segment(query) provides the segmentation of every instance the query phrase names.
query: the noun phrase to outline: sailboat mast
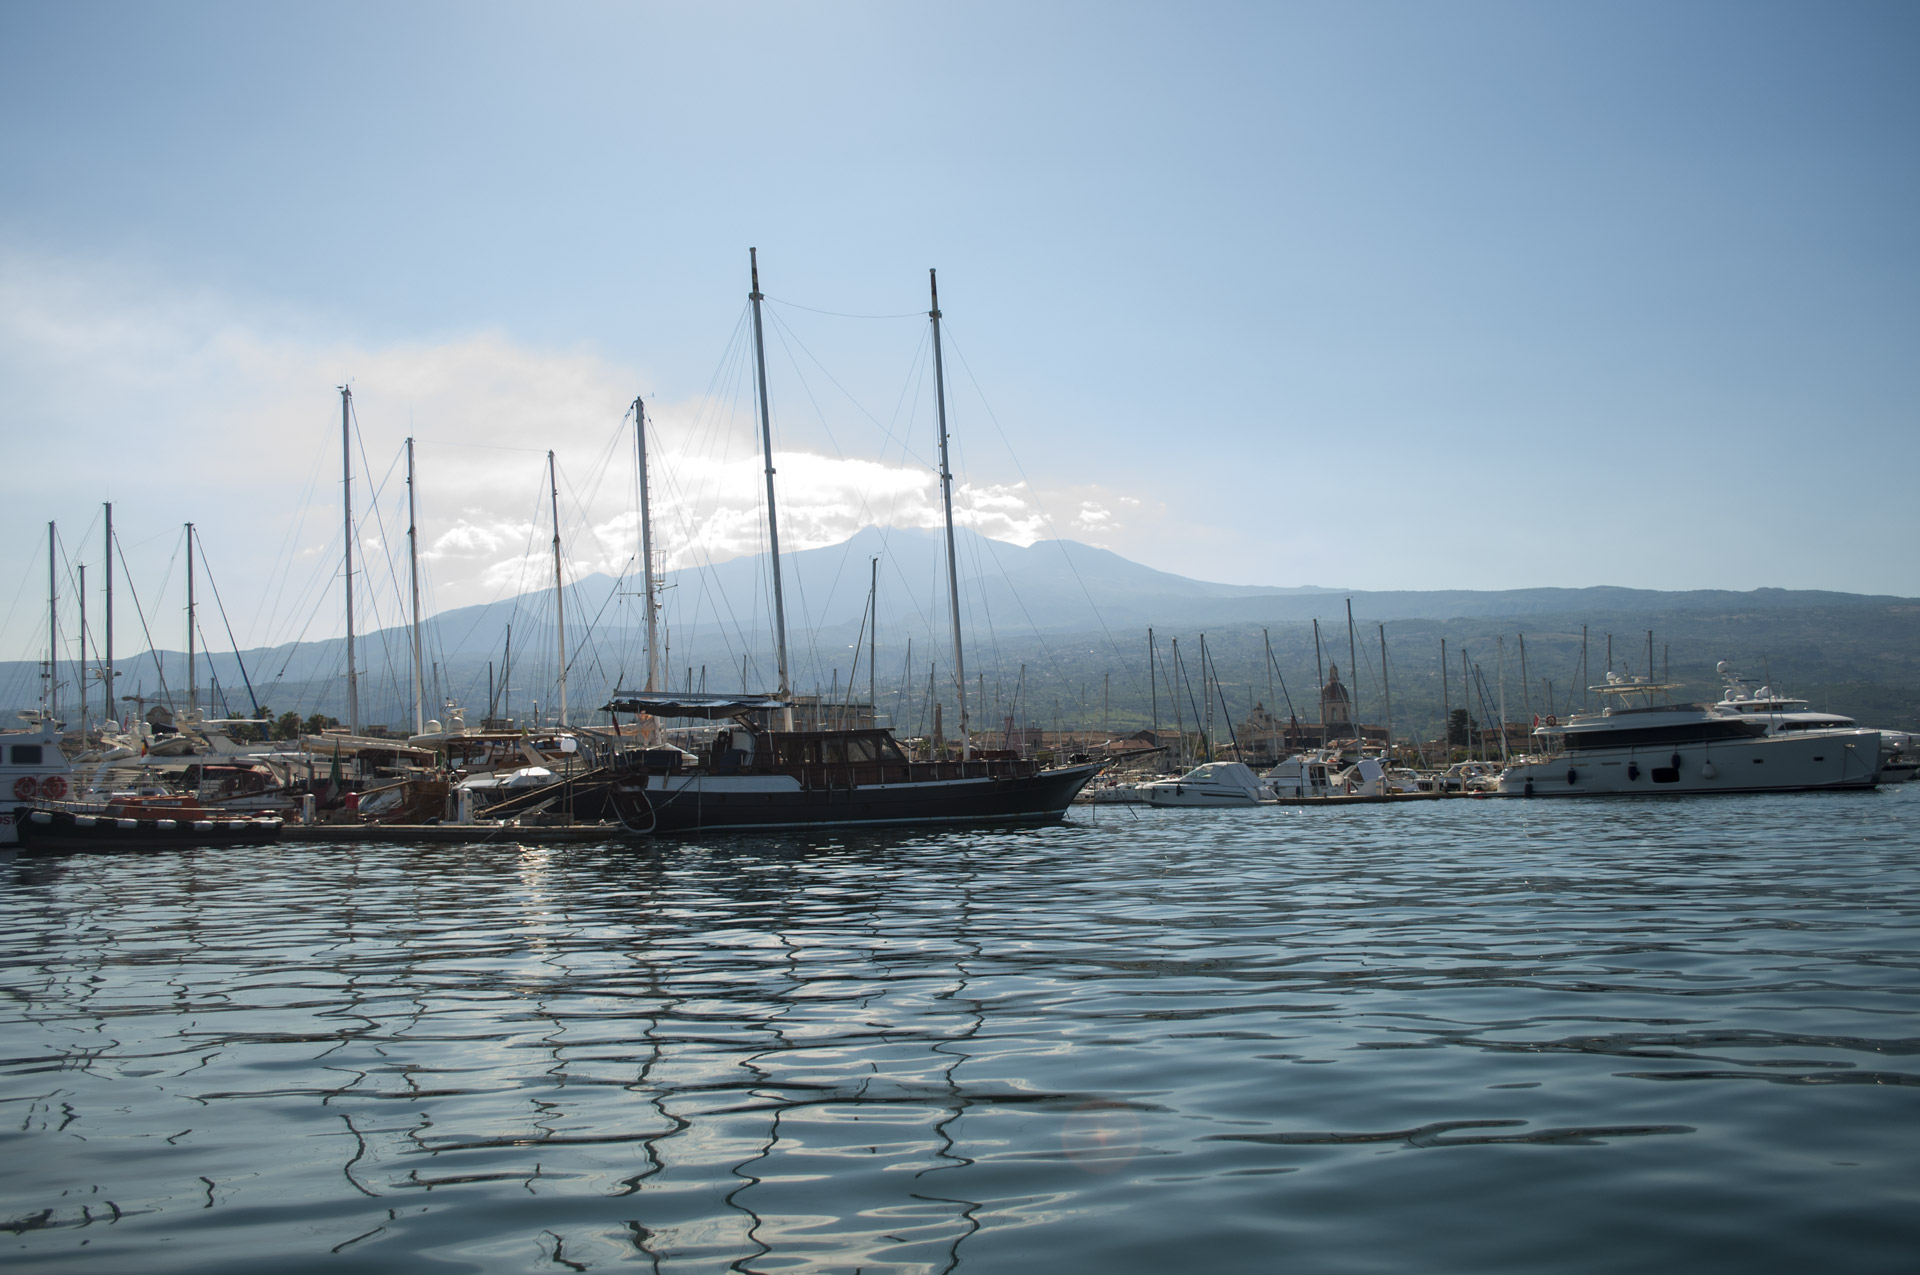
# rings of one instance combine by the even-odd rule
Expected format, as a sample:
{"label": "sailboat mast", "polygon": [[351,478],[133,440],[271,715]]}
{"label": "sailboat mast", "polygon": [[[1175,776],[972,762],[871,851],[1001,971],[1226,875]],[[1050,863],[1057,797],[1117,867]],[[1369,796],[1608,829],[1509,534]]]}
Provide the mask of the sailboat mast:
{"label": "sailboat mast", "polygon": [[48,537],[49,623],[49,642],[45,689],[42,706],[43,724],[52,722],[57,708],[57,669],[58,647],[56,551],[56,523],[50,520]]}
{"label": "sailboat mast", "polygon": [[86,615],[85,564],[77,564],[78,579],[79,647],[78,669],[79,673],[78,682],[80,699],[79,710],[81,729],[83,741],[89,729],[87,681],[87,628]]}
{"label": "sailboat mast", "polygon": [[353,594],[353,538],[350,431],[351,387],[341,386],[344,543],[345,551],[344,566],[346,629],[347,700],[349,734],[358,736],[360,727],[355,649]]}
{"label": "sailboat mast", "polygon": [[197,709],[197,679],[195,637],[195,583],[193,565],[194,540],[192,523],[186,523],[187,640],[186,645],[187,683],[187,710],[190,715]]}
{"label": "sailboat mast", "polygon": [[104,648],[105,718],[118,720],[113,652],[113,565],[114,545],[112,527],[112,504],[108,501],[105,505],[105,593]]}
{"label": "sailboat mast", "polygon": [[1318,716],[1321,728],[1320,735],[1320,745],[1323,749],[1328,743],[1326,715],[1326,680],[1320,632],[1317,617],[1313,622],[1316,658],[1316,676],[1320,684]]}
{"label": "sailboat mast", "polygon": [[869,631],[869,707],[872,718],[870,725],[878,726],[877,695],[877,627],[878,623],[877,600],[877,570],[879,558],[877,554],[870,559],[870,599],[871,623]]}
{"label": "sailboat mast", "polygon": [[1157,684],[1157,674],[1154,632],[1150,625],[1147,632],[1148,640],[1151,725],[1155,747],[1159,745],[1159,730]]}
{"label": "sailboat mast", "polygon": [[970,758],[971,744],[966,700],[959,603],[949,454],[940,323],[941,315],[937,297],[937,272],[930,269],[932,343],[936,378],[936,396],[940,449],[940,474],[945,523],[947,570],[957,697],[963,761]]}
{"label": "sailboat mast", "polygon": [[1204,761],[1214,761],[1214,736],[1215,728],[1210,676],[1211,666],[1205,635],[1200,633],[1200,659],[1202,666],[1202,692],[1204,704],[1204,725],[1203,729]]}
{"label": "sailboat mast", "polygon": [[551,507],[554,533],[552,543],[554,564],[559,706],[559,726],[568,726],[567,673],[560,529],[557,507],[557,470],[554,454],[550,449],[548,455],[550,478]]}
{"label": "sailboat mast", "polygon": [[1500,719],[1500,739],[1502,764],[1508,761],[1507,735],[1507,717],[1506,694],[1504,679],[1504,636],[1497,639],[1497,668],[1498,688],[1497,703]]}
{"label": "sailboat mast", "polygon": [[654,557],[651,540],[650,485],[647,463],[645,431],[645,410],[642,398],[637,395],[633,404],[636,438],[641,528],[641,545],[647,654],[646,691],[658,690],[658,588],[654,570]]}
{"label": "sailboat mast", "polygon": [[[1277,720],[1278,703],[1274,694],[1274,662],[1271,652],[1270,638],[1267,629],[1263,627],[1263,648],[1265,655],[1266,671],[1269,688],[1267,704],[1270,721]],[[1277,755],[1278,749],[1274,731],[1269,730],[1269,750]],[[1280,759],[1275,755],[1274,760]]]}
{"label": "sailboat mast", "polygon": [[[757,383],[764,460],[771,574],[773,583],[778,695],[783,702],[791,699],[786,628],[779,548],[767,382],[765,366],[762,308],[763,295],[759,288],[757,265],[757,249],[750,248],[752,287],[749,297],[753,312]],[[782,709],[782,729],[790,732],[793,728],[792,706],[788,701]]]}
{"label": "sailboat mast", "polygon": [[417,540],[416,493],[413,437],[406,439],[408,508],[409,518],[408,536],[410,567],[412,633],[412,678],[414,733],[419,734],[425,731],[423,707],[425,684],[423,672]]}
{"label": "sailboat mast", "polygon": [[1384,636],[1384,624],[1380,623],[1379,630],[1382,662],[1381,669],[1387,742],[1386,762],[1390,766],[1392,762],[1393,745],[1390,688],[1387,666],[1387,648]]}
{"label": "sailboat mast", "polygon": [[1350,695],[1351,716],[1356,747],[1363,750],[1364,746],[1358,702],[1359,679],[1357,669],[1357,652],[1351,601],[1349,597],[1346,601],[1350,648],[1350,663],[1349,676],[1353,683]]}
{"label": "sailboat mast", "polygon": [[1176,757],[1176,767],[1185,770],[1187,757],[1183,715],[1180,706],[1180,684],[1185,680],[1178,647],[1178,639],[1171,640],[1170,694],[1173,704],[1178,745]]}

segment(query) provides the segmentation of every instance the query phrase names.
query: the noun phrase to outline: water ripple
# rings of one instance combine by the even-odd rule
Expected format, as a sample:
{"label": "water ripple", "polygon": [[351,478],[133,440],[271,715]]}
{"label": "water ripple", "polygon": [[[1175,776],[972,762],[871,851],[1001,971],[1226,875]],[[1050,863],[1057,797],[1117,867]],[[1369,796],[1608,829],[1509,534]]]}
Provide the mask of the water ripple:
{"label": "water ripple", "polygon": [[1056,828],[934,835],[754,837],[643,846],[366,846],[0,860],[0,1253],[17,1269],[239,1271],[350,1260],[355,1270],[585,1270],[641,1262],[656,1270],[847,1271],[1270,1269],[1906,1269],[1920,1233],[1920,1066],[1920,785],[1877,794],[1603,804],[1478,802],[1337,811],[1087,812]]}

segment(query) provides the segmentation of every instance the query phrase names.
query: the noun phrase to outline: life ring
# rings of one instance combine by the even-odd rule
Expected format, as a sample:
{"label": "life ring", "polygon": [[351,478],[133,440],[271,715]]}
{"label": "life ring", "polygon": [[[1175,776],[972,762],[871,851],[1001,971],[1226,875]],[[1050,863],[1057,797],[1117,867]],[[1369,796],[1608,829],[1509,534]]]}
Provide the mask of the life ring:
{"label": "life ring", "polygon": [[1549,727],[1554,727],[1558,725],[1557,715],[1549,713],[1545,719],[1545,724]]}
{"label": "life ring", "polygon": [[58,774],[47,776],[39,782],[39,794],[43,797],[50,800],[61,800],[67,795],[68,789],[67,780]]}
{"label": "life ring", "polygon": [[21,800],[33,800],[38,794],[38,783],[31,775],[18,777],[13,788],[15,798]]}

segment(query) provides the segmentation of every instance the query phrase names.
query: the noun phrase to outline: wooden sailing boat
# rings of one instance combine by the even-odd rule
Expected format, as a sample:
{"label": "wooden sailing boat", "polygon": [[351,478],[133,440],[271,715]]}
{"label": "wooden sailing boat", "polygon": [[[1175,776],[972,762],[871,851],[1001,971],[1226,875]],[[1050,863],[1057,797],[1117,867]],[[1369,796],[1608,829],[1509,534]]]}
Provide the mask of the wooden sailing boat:
{"label": "wooden sailing boat", "polygon": [[757,392],[765,473],[778,687],[768,696],[685,695],[654,691],[617,697],[604,708],[607,712],[732,721],[705,753],[692,759],[678,750],[648,750],[637,754],[608,790],[611,804],[630,831],[646,833],[855,825],[924,825],[953,822],[1014,821],[1059,818],[1099,766],[1046,767],[1004,751],[975,751],[970,737],[959,612],[937,279],[930,270],[932,330],[952,637],[961,744],[960,760],[911,761],[890,730],[795,731],[793,721],[767,389],[757,252],[750,250]]}

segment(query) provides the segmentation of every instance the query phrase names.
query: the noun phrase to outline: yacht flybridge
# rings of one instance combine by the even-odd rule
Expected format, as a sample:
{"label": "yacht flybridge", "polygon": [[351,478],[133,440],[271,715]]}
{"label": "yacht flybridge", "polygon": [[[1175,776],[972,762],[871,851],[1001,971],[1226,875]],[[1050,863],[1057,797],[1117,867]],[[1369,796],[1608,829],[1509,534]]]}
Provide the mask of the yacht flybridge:
{"label": "yacht flybridge", "polygon": [[1708,793],[1870,788],[1878,782],[1882,744],[1879,732],[1860,729],[1769,735],[1763,724],[1701,704],[1656,703],[1654,696],[1667,696],[1680,685],[1609,673],[1607,684],[1592,688],[1608,704],[1598,714],[1574,715],[1563,724],[1550,719],[1533,733],[1544,744],[1544,752],[1510,765],[1498,780],[1501,793],[1540,796]]}

